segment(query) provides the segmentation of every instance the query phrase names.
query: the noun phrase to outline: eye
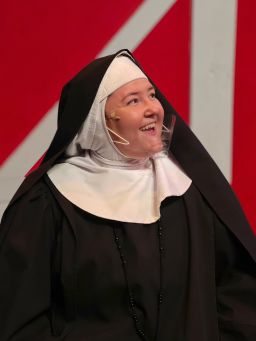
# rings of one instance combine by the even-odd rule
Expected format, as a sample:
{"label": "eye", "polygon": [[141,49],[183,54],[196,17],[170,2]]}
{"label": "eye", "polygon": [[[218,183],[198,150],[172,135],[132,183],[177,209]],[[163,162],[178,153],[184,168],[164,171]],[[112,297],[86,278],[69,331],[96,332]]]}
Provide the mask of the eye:
{"label": "eye", "polygon": [[156,96],[155,92],[153,92],[149,94],[149,97],[153,99],[157,98],[156,97]]}
{"label": "eye", "polygon": [[139,99],[137,98],[134,98],[130,99],[127,103],[127,105],[133,105],[138,103],[139,101]]}

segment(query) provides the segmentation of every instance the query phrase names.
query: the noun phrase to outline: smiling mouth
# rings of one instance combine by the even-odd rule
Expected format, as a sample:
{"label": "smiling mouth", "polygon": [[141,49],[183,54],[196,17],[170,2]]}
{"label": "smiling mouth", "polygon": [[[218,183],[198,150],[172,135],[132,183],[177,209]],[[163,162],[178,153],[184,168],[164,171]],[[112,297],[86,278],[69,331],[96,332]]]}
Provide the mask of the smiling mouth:
{"label": "smiling mouth", "polygon": [[149,124],[148,124],[140,128],[140,130],[144,132],[151,131],[155,131],[156,126],[156,122],[154,122]]}

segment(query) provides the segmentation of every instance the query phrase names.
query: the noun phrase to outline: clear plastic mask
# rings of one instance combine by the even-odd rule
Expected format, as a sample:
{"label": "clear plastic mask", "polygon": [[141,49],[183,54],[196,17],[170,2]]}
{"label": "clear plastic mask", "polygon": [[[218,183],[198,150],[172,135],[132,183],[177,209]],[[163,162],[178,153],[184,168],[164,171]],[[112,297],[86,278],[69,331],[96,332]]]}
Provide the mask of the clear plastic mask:
{"label": "clear plastic mask", "polygon": [[163,154],[167,156],[170,148],[172,138],[175,125],[176,121],[176,116],[172,114],[168,126],[163,125],[163,127],[161,137],[163,146],[162,153]]}
{"label": "clear plastic mask", "polygon": [[[170,147],[173,134],[173,132],[176,120],[176,116],[172,115],[169,123],[168,126],[163,125],[162,127],[161,136],[162,146],[162,150],[156,153],[155,156],[158,157],[163,157],[168,155]],[[126,155],[126,153],[119,151],[120,145],[127,146],[131,145],[130,144],[130,143],[127,139],[122,136],[121,136],[109,128],[107,126],[107,130],[112,133],[112,138],[110,135],[110,137],[112,141],[116,146],[114,147],[117,148],[118,152],[122,154],[124,157],[138,158],[136,157]]]}

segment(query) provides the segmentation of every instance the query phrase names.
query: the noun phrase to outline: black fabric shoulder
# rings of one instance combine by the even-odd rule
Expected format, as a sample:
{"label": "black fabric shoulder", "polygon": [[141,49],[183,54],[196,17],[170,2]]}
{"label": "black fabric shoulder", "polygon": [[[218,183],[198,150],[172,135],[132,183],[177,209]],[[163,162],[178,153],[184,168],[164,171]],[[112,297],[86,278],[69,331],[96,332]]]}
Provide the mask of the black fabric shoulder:
{"label": "black fabric shoulder", "polygon": [[256,338],[256,264],[247,251],[236,237],[224,225],[215,215],[214,221],[216,260],[216,286],[217,304],[218,318],[221,340],[230,340],[231,335],[233,340],[243,340],[254,341]]}
{"label": "black fabric shoulder", "polygon": [[11,206],[6,211],[1,222],[0,235],[1,239],[0,250],[0,340],[9,340],[16,339],[16,332],[19,340],[32,340],[34,335],[42,335],[42,340],[50,340],[52,326],[49,317],[52,301],[52,276],[54,264],[57,234],[62,216],[57,204],[49,189],[42,179]]}
{"label": "black fabric shoulder", "polygon": [[[247,253],[251,259],[256,265],[256,238],[245,219],[243,222],[242,217],[243,213],[238,203],[237,211],[238,215],[235,216],[242,218],[236,221],[230,215],[229,224],[223,219],[223,215],[219,214],[219,212],[213,204],[212,206],[207,197],[206,198],[194,182],[190,187],[185,196],[193,197],[197,201],[202,203],[200,204],[204,204],[198,212],[198,215],[202,214],[204,210],[208,211],[212,216],[214,223],[218,228],[218,230],[221,229],[226,232],[220,235],[228,236],[236,242],[240,249]],[[217,239],[221,242],[220,238]],[[222,209],[225,210],[225,207]]]}
{"label": "black fabric shoulder", "polygon": [[236,268],[249,273],[255,277],[255,284],[256,282],[256,263],[248,252],[248,251],[236,237],[221,221],[214,213],[214,223],[215,239],[216,261],[216,278],[217,284],[222,281],[225,281],[225,277],[230,275],[229,270],[232,266]]}
{"label": "black fabric shoulder", "polygon": [[28,192],[27,192],[21,197],[12,205],[9,206],[4,213],[1,221],[0,230],[0,247],[10,227],[25,219],[27,220],[27,222],[31,221],[31,223],[25,226],[32,228],[33,220],[36,221],[38,220],[36,216],[40,213],[40,216],[46,215],[56,222],[54,224],[55,227],[59,226],[61,219],[61,212],[58,207],[57,203],[55,199],[44,180],[42,179],[32,186]]}

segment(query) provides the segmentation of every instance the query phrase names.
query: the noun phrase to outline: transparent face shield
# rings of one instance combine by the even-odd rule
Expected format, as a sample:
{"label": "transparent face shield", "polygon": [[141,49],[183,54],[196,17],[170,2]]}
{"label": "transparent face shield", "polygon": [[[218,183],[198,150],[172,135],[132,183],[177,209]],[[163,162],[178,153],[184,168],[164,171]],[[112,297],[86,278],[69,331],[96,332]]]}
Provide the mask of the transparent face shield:
{"label": "transparent face shield", "polygon": [[[126,157],[129,157],[137,159],[141,158],[135,155],[139,155],[140,151],[138,147],[138,149],[134,148],[133,142],[131,141],[130,141],[113,130],[106,126],[107,129],[110,135],[110,137],[115,146],[122,155]],[[156,152],[149,155],[148,156],[162,157],[167,156],[169,151],[173,134],[175,124],[176,120],[176,116],[172,115],[169,123],[166,127],[163,123],[161,133],[161,137],[159,143],[160,145],[161,143],[161,148]],[[125,152],[127,148],[127,152],[131,146],[133,147],[134,155]],[[114,117],[119,120],[119,117]]]}
{"label": "transparent face shield", "polygon": [[163,125],[161,137],[163,147],[162,150],[162,154],[167,155],[168,155],[172,139],[174,129],[176,121],[176,116],[172,114],[168,126]]}

